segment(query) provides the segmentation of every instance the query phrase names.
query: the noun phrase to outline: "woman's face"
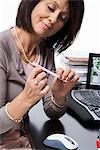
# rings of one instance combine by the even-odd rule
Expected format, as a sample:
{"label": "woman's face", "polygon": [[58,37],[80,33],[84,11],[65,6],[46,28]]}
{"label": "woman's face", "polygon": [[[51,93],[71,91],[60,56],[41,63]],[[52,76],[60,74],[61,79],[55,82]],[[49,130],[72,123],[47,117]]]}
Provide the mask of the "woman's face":
{"label": "woman's face", "polygon": [[31,21],[33,30],[36,35],[42,38],[51,36],[58,32],[64,25],[67,22],[69,14],[69,9],[68,0],[40,0],[40,1],[35,7],[32,12],[31,17]]}

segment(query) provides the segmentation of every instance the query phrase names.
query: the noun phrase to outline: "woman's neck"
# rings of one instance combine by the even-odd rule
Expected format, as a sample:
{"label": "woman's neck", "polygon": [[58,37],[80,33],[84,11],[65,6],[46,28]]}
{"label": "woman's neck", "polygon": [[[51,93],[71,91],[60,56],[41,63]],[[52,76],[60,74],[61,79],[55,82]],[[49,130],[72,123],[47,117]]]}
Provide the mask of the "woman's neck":
{"label": "woman's neck", "polygon": [[25,32],[24,30],[17,27],[16,28],[12,28],[11,31],[13,35],[16,45],[21,55],[21,57],[24,61],[24,59],[22,51],[18,45],[18,40],[17,42],[16,36],[14,30],[16,30],[16,32],[20,41],[20,42],[24,49],[25,53],[27,56],[29,60],[34,61],[34,60],[36,56],[36,48],[37,48],[40,41],[40,39],[36,38],[36,35],[34,38],[34,35],[30,33],[29,34],[26,30]]}

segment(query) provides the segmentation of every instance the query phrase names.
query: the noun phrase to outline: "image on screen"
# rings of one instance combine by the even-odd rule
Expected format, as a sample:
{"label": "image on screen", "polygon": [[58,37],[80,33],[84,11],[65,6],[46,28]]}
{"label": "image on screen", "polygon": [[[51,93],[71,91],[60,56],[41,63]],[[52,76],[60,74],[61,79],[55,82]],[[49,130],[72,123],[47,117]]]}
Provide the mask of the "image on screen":
{"label": "image on screen", "polygon": [[92,61],[91,70],[90,81],[90,85],[100,85],[100,57],[92,57]]}

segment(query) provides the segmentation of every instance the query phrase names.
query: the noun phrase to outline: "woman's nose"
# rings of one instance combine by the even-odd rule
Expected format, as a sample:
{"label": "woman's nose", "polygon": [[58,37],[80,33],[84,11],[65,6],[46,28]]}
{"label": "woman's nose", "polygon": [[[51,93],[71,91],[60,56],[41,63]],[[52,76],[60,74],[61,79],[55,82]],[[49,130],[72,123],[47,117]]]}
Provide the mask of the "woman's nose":
{"label": "woman's nose", "polygon": [[49,22],[50,20],[52,24],[56,23],[58,19],[58,13],[52,13],[49,18]]}

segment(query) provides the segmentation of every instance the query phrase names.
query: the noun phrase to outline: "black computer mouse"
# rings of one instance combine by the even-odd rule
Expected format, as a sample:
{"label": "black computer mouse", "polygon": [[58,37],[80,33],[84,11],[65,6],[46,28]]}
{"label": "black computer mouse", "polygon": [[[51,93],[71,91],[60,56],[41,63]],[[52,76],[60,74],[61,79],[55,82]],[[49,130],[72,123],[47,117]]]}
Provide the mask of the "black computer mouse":
{"label": "black computer mouse", "polygon": [[78,143],[70,137],[63,134],[56,133],[56,134],[49,135],[48,138],[47,136],[43,142],[43,144],[50,147],[55,148],[62,150],[78,150]]}

